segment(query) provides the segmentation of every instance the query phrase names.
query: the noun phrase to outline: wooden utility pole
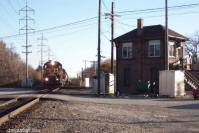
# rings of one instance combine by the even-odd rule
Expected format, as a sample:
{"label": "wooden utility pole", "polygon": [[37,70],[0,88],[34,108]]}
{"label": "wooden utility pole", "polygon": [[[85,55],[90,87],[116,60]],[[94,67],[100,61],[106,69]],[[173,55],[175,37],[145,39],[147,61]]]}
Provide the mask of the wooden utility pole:
{"label": "wooden utility pole", "polygon": [[114,41],[113,43],[114,35],[114,2],[112,2],[112,6],[111,19],[111,73],[113,73],[113,68],[114,54]]}
{"label": "wooden utility pole", "polygon": [[111,21],[111,73],[115,73],[113,71],[113,66],[114,62],[113,64],[114,60],[114,41],[113,43],[114,35],[114,17],[119,15],[114,14],[114,2],[112,2],[112,8],[111,13],[105,13],[105,16],[107,17],[104,17],[110,19]]}
{"label": "wooden utility pole", "polygon": [[98,69],[97,78],[98,82],[97,83],[98,95],[100,95],[100,76],[101,70],[100,66],[101,58],[100,50],[101,40],[101,0],[99,0],[99,7],[98,22]]}
{"label": "wooden utility pole", "polygon": [[165,0],[165,70],[169,70],[169,64],[168,49],[168,0]]}

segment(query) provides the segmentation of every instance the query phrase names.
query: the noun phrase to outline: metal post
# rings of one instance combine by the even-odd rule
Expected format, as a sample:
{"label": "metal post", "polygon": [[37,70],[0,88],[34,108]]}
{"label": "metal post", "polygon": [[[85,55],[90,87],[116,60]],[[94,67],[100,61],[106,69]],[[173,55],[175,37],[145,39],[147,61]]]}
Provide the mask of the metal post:
{"label": "metal post", "polygon": [[169,70],[169,64],[168,53],[169,55],[168,50],[168,0],[165,0],[165,70]]}
{"label": "metal post", "polygon": [[101,60],[100,47],[101,43],[100,45],[101,41],[101,0],[99,0],[99,9],[98,24],[98,73],[97,77],[98,81],[98,88],[97,86],[98,91],[98,95],[100,95],[100,74],[101,70],[100,65]]}

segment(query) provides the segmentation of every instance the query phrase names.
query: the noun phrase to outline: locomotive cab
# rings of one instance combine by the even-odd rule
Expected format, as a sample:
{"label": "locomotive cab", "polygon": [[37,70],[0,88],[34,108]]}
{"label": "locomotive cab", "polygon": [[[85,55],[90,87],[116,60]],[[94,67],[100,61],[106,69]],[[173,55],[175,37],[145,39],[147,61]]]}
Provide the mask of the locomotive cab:
{"label": "locomotive cab", "polygon": [[49,60],[49,61],[45,63],[43,67],[44,73],[43,75],[44,79],[44,83],[47,85],[53,86],[54,85],[60,85],[60,83],[62,76],[63,73],[62,64],[56,61]]}

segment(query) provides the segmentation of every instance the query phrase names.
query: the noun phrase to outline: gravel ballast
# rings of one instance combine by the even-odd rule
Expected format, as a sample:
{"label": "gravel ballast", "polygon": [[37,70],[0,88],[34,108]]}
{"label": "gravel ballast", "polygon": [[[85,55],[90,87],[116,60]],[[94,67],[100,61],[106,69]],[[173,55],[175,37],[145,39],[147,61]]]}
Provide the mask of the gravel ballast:
{"label": "gravel ballast", "polygon": [[[1,131],[6,132],[4,131],[11,132],[9,131],[24,130],[45,133],[65,133],[69,132],[82,133],[147,133],[151,132],[155,133],[170,132],[180,133],[187,132],[199,132],[199,102],[191,99],[147,99],[129,99],[124,103],[125,99],[109,98],[107,104],[105,98],[100,98],[75,96],[71,96],[64,100],[50,100],[50,99],[42,101],[28,110],[24,113],[18,116],[11,121],[6,123],[5,125],[1,126]],[[72,100],[76,98],[76,101]],[[90,99],[87,101],[84,99]]]}

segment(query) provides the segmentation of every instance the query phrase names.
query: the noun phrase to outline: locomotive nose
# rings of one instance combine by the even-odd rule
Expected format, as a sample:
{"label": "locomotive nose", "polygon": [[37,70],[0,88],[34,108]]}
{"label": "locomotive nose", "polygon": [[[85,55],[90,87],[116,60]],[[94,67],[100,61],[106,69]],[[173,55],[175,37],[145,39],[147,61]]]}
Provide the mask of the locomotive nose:
{"label": "locomotive nose", "polygon": [[48,81],[49,80],[47,76],[45,79],[45,81]]}

